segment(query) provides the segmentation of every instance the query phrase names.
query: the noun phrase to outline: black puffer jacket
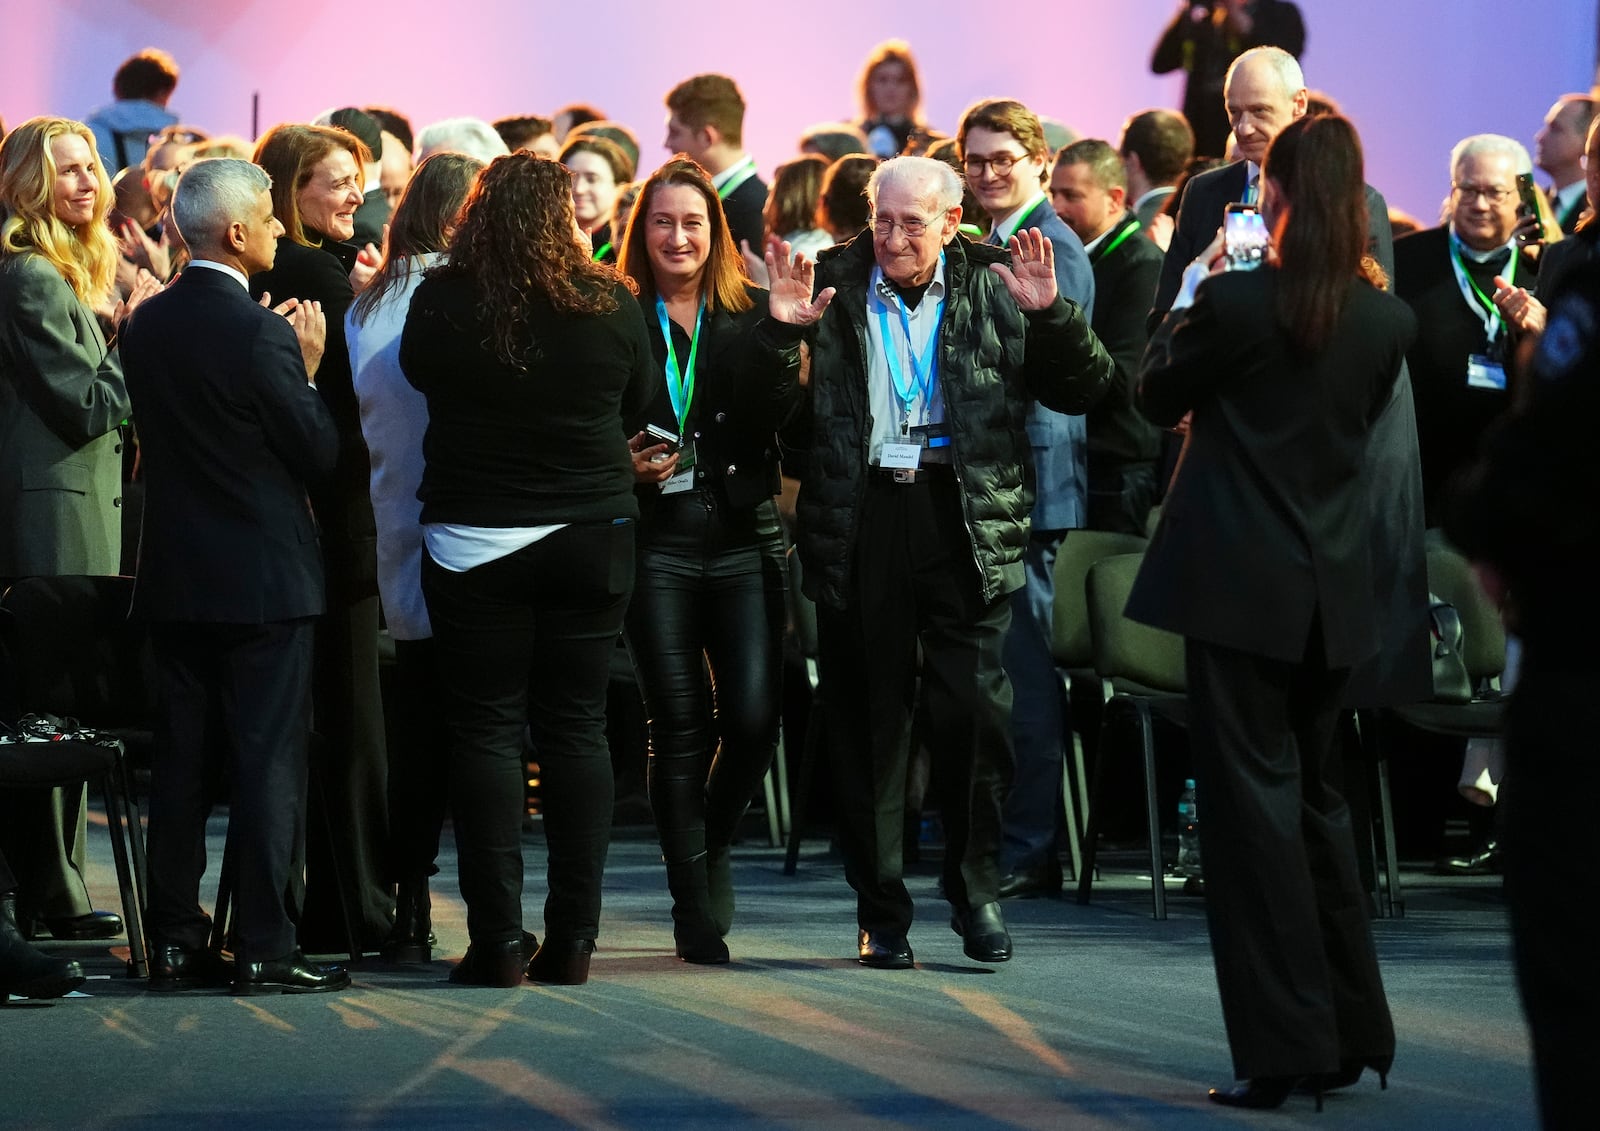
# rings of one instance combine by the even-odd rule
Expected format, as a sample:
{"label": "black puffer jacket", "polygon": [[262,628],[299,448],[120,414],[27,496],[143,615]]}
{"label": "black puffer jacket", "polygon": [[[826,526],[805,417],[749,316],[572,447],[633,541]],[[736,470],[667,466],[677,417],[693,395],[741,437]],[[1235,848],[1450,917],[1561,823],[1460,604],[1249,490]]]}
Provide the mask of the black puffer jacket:
{"label": "black puffer jacket", "polygon": [[[1024,422],[1030,398],[1067,414],[1083,414],[1103,395],[1115,367],[1077,305],[1060,297],[1046,310],[1024,315],[989,265],[1008,259],[1002,249],[973,244],[959,236],[947,247],[946,292],[938,366],[967,530],[987,602],[1023,585],[1022,559],[1033,500],[1033,464]],[[867,476],[871,427],[868,408],[866,293],[874,261],[871,234],[819,255],[815,289],[837,288],[832,304],[812,331],[808,413],[802,413],[804,430],[785,437],[812,450],[798,503],[799,543],[807,594],[815,601],[842,608],[847,602],[859,500]]]}

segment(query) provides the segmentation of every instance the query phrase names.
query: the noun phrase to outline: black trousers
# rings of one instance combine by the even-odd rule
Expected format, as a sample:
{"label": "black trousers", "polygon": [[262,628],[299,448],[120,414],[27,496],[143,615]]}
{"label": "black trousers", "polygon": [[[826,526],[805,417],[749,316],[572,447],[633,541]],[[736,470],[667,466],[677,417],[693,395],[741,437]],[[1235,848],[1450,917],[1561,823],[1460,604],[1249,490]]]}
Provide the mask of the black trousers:
{"label": "black trousers", "polygon": [[906,486],[874,473],[861,497],[851,600],[845,609],[818,606],[819,662],[838,801],[838,830],[849,882],[857,894],[859,926],[871,930],[905,932],[912,922],[913,906],[903,880],[903,833],[906,776],[919,665],[934,788],[945,826],[944,888],[949,901],[960,908],[997,899],[1002,798],[1012,773],[1011,690],[1000,661],[1011,614],[1007,596],[984,602],[953,474],[937,469]]}
{"label": "black trousers", "polygon": [[1144,535],[1149,512],[1158,499],[1156,461],[1118,461],[1090,452],[1088,466],[1088,494],[1085,525],[1088,529]]}
{"label": "black trousers", "polygon": [[474,943],[506,942],[521,937],[523,866],[521,835],[524,802],[523,729],[528,727],[539,756],[549,859],[545,933],[555,939],[596,938],[601,906],[601,880],[609,842],[614,786],[605,727],[610,658],[620,632],[634,574],[634,522],[572,524],[517,552],[457,574],[424,556],[422,582],[433,630],[451,740],[447,771],[462,895],[466,902],[469,936]]}
{"label": "black trousers", "polygon": [[711,490],[701,490],[652,500],[650,513],[641,525],[637,580],[626,618],[626,634],[644,699],[650,734],[649,791],[665,860],[687,862],[708,849],[727,846],[775,754],[781,705],[782,641],[786,621],[784,548],[775,504],[769,500],[750,510],[731,511]]}
{"label": "black trousers", "polygon": [[231,784],[229,834],[234,846],[234,926],[240,960],[261,961],[284,956],[298,945],[286,895],[304,821],[314,622],[309,619],[260,625],[154,624],[151,629],[158,695],[151,779],[148,838],[149,896],[148,928],[152,941],[199,949],[206,946],[210,921],[198,902],[206,862],[205,829],[224,755]]}
{"label": "black trousers", "polygon": [[1550,1129],[1589,1128],[1594,1122],[1593,1074],[1600,1052],[1600,986],[1594,979],[1593,937],[1580,906],[1592,891],[1593,815],[1600,777],[1592,725],[1595,672],[1542,668],[1535,645],[1530,643],[1506,721],[1508,775],[1500,805],[1505,809],[1506,885],[1519,987],[1530,1026],[1543,1127]]}
{"label": "black trousers", "polygon": [[417,881],[434,874],[448,798],[447,760],[440,753],[448,748],[450,734],[444,715],[435,642],[430,639],[395,640],[394,713],[395,729],[388,740],[388,841],[387,877],[390,882]]}
{"label": "black trousers", "polygon": [[17,889],[17,880],[9,865],[4,853],[0,851],[0,895],[11,894],[15,893]]}
{"label": "black trousers", "polygon": [[1349,810],[1342,793],[1335,744],[1340,698],[1349,670],[1330,670],[1321,662],[1322,634],[1314,630],[1301,663],[1282,662],[1191,639],[1186,643],[1190,728],[1210,933],[1224,1017],[1237,1078],[1333,1072],[1343,1060],[1392,1057],[1395,1036],[1373,946],[1365,894],[1358,870]]}

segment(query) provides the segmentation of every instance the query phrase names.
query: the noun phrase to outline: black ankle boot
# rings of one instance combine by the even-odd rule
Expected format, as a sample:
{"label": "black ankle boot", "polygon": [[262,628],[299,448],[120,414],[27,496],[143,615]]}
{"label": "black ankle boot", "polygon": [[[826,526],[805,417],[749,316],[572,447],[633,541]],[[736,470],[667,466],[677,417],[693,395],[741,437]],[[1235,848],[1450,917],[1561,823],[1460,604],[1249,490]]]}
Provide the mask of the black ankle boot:
{"label": "black ankle boot", "polygon": [[596,946],[593,939],[555,939],[547,936],[544,944],[540,945],[526,966],[526,977],[536,983],[562,985],[579,985],[587,983],[591,958]]}
{"label": "black ankle boot", "polygon": [[712,913],[708,884],[707,855],[702,853],[685,861],[666,861],[669,888],[673,897],[672,918],[677,957],[694,964],[723,964],[729,962],[729,952]]}
{"label": "black ankle boot", "polygon": [[9,995],[27,998],[58,998],[81,986],[86,979],[78,962],[56,959],[36,949],[24,938],[17,925],[15,894],[0,895],[0,1003]]}
{"label": "black ankle boot", "polygon": [[379,950],[383,961],[393,964],[423,964],[431,961],[431,901],[426,878],[399,882],[397,893],[395,922]]}
{"label": "black ankle boot", "polygon": [[725,844],[720,848],[706,848],[706,889],[711,897],[711,918],[717,925],[717,933],[726,936],[733,927],[733,854]]}
{"label": "black ankle boot", "polygon": [[470,944],[466,953],[449,975],[449,981],[456,984],[509,988],[520,985],[523,980],[525,965],[538,946],[535,936],[524,931],[519,939],[483,944]]}

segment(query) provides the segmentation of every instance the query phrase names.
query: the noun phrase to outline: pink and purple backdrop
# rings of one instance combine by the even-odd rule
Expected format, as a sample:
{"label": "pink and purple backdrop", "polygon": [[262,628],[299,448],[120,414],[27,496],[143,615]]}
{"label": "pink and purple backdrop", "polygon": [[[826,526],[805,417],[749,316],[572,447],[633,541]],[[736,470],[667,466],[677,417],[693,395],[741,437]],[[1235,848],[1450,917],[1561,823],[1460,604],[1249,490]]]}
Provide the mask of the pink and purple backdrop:
{"label": "pink and purple backdrop", "polygon": [[[187,120],[215,131],[249,134],[252,92],[260,92],[262,126],[311,116],[336,104],[386,103],[405,111],[419,127],[442,116],[547,113],[565,101],[592,101],[640,133],[646,167],[661,151],[662,95],[679,79],[704,70],[734,75],[748,100],[746,144],[765,170],[791,155],[800,130],[815,120],[853,116],[855,75],[870,46],[893,35],[909,40],[919,58],[931,124],[952,131],[964,106],[980,96],[1011,95],[1089,135],[1113,138],[1126,115],[1147,106],[1178,104],[1182,80],[1148,73],[1149,50],[1175,5],[1169,0],[1087,4],[1068,0],[1010,0],[1005,5],[875,3],[817,0],[789,7],[723,0],[681,4],[467,0],[338,5],[310,0],[3,0],[4,63],[0,65],[0,116],[13,123],[38,112],[82,116],[109,99],[110,74],[124,57],[150,44],[175,54],[184,72],[173,105]],[[1309,83],[1336,96],[1363,132],[1371,180],[1396,204],[1430,223],[1447,188],[1447,151],[1461,135],[1486,131],[1506,133],[1529,145],[1547,107],[1562,92],[1588,89],[1595,74],[1596,0],[1453,0],[1449,3],[1384,0],[1301,1],[1310,32],[1303,60]]]}

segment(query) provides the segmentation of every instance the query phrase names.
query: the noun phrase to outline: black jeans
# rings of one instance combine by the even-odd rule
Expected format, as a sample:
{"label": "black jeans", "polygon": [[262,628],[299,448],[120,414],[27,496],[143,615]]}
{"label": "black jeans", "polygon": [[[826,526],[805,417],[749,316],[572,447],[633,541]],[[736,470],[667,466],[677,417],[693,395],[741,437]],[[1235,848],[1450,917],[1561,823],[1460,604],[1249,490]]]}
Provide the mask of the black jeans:
{"label": "black jeans", "polygon": [[782,640],[786,619],[784,550],[775,503],[769,500],[747,510],[732,510],[711,491],[702,490],[656,499],[641,527],[638,578],[626,621],[626,631],[650,722],[649,791],[665,860],[688,861],[710,848],[725,847],[771,763],[777,740],[781,700]]}
{"label": "black jeans", "polygon": [[519,551],[461,573],[450,572],[424,556],[423,590],[433,628],[446,714],[452,736],[448,772],[461,887],[472,942],[485,944],[515,940],[522,930],[523,727],[529,727],[540,760],[549,860],[545,923],[547,936],[562,940],[597,937],[601,900],[601,880],[608,846],[614,787],[605,727],[609,664],[634,579],[634,522],[572,524]]}
{"label": "black jeans", "polygon": [[436,860],[448,797],[448,780],[441,752],[449,748],[449,731],[442,706],[436,643],[432,638],[395,641],[394,704],[395,731],[388,742],[389,857],[387,862],[388,880],[397,883],[415,882],[437,873]]}

